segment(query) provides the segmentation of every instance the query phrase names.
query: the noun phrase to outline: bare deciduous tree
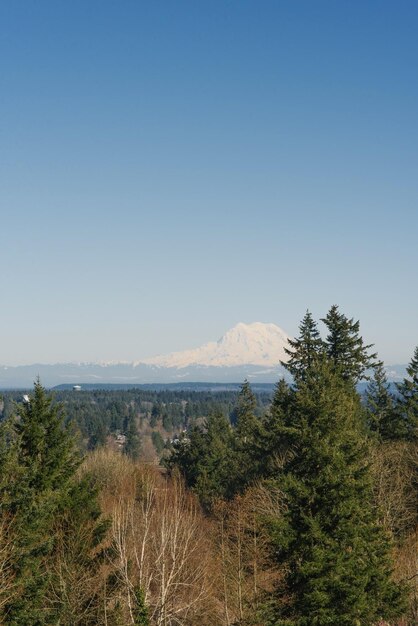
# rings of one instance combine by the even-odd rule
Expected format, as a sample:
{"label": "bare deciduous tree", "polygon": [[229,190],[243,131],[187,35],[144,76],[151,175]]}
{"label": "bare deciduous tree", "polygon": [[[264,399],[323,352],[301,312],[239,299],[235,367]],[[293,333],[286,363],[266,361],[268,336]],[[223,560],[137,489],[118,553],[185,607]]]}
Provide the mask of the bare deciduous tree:
{"label": "bare deciduous tree", "polygon": [[117,573],[117,597],[114,602],[119,601],[126,623],[134,624],[139,588],[143,592],[151,623],[156,626],[184,626],[193,620],[209,624],[211,611],[208,607],[211,601],[210,584],[210,533],[206,531],[207,522],[203,516],[194,496],[187,492],[180,477],[169,478],[153,467],[136,465],[121,459],[121,466],[114,466],[114,476],[107,482],[111,489],[103,489],[103,505],[112,522],[111,529],[111,546],[108,552],[112,569]]}
{"label": "bare deciduous tree", "polygon": [[220,574],[218,574],[218,592],[223,604],[222,619],[225,626],[238,623],[243,624],[256,623],[259,604],[267,592],[271,592],[280,575],[272,563],[270,541],[264,522],[269,516],[276,516],[280,513],[281,501],[281,494],[260,485],[250,488],[243,496],[238,496],[231,502],[217,502],[214,512],[217,523],[214,540],[214,544],[220,564]]}

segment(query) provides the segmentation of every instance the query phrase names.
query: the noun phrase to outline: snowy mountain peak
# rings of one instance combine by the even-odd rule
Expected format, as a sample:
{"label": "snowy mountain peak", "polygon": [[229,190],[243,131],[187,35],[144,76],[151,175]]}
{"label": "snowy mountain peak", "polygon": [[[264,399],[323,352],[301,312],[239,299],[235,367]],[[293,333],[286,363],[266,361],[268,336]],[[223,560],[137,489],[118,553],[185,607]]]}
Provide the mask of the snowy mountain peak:
{"label": "snowy mountain peak", "polygon": [[257,322],[246,324],[241,322],[225,333],[217,342],[210,342],[196,349],[179,352],[147,359],[144,363],[165,367],[183,368],[192,365],[198,365],[224,367],[250,364],[266,366],[277,366],[281,360],[286,360],[287,356],[284,351],[289,337],[281,328],[274,324]]}

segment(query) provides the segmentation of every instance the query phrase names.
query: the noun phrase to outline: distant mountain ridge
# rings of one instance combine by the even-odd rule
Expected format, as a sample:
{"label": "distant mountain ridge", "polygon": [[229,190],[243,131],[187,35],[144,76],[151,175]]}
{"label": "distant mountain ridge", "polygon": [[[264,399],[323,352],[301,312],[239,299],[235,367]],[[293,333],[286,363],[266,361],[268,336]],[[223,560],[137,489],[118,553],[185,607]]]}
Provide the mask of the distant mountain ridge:
{"label": "distant mountain ridge", "polygon": [[[217,342],[209,342],[198,348],[173,353],[133,362],[72,363],[38,364],[10,367],[0,365],[0,388],[31,388],[34,380],[39,376],[43,384],[48,387],[66,384],[157,384],[194,382],[217,383],[241,383],[245,378],[254,383],[275,383],[282,377],[289,379],[289,375],[280,362],[288,360],[285,350],[289,337],[280,327],[272,323],[255,322],[247,324],[241,322],[225,333]],[[400,380],[405,374],[406,365],[387,366],[389,380]]]}

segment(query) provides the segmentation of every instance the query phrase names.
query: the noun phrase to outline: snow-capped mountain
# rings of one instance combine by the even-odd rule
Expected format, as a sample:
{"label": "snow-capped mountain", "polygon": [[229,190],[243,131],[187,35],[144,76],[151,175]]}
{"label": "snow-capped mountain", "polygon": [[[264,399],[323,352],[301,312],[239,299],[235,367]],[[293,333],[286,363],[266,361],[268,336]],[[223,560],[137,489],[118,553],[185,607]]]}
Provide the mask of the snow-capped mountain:
{"label": "snow-capped mountain", "polygon": [[[240,383],[246,378],[253,383],[275,383],[282,377],[289,377],[288,372],[280,365],[280,361],[286,361],[287,356],[283,349],[287,346],[288,336],[281,328],[274,324],[257,322],[249,324],[240,323],[226,333],[216,342],[210,342],[198,348],[133,362],[70,363],[38,364],[10,367],[4,365],[0,366],[0,389],[15,388],[30,388],[38,375],[43,384],[48,387],[65,384],[98,385],[108,384],[127,385],[149,384],[156,385],[171,383],[183,384],[200,382],[205,383]],[[386,366],[389,381],[400,381],[406,374],[406,366]]]}
{"label": "snow-capped mountain", "polygon": [[216,342],[210,342],[198,348],[142,360],[131,363],[123,362],[38,364],[12,367],[0,366],[0,388],[17,387],[31,387],[38,375],[45,386],[52,386],[62,384],[141,384],[145,383],[156,384],[187,382],[241,382],[246,378],[254,382],[272,383],[287,375],[279,361],[287,359],[284,349],[287,344],[288,336],[278,325],[257,322],[249,324],[240,323],[226,333]]}
{"label": "snow-capped mountain", "polygon": [[218,367],[230,367],[250,364],[267,367],[278,366],[281,360],[285,361],[287,357],[284,349],[287,345],[289,337],[280,327],[272,323],[255,322],[250,324],[240,323],[227,332],[216,342],[210,342],[198,348],[147,359],[142,363],[169,368],[183,368],[195,365]]}

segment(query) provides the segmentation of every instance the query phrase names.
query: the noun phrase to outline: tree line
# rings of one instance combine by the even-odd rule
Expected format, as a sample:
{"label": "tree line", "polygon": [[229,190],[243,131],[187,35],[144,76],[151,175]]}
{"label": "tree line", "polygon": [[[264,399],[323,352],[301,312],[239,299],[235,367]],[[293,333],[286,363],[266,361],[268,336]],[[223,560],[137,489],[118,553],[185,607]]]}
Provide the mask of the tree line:
{"label": "tree line", "polygon": [[[53,396],[53,402],[63,404],[66,422],[72,422],[72,427],[77,436],[78,444],[83,451],[91,451],[107,444],[109,438],[121,433],[128,437],[128,453],[136,459],[140,456],[140,441],[149,428],[155,433],[153,438],[158,441],[158,452],[161,452],[160,437],[163,437],[163,447],[168,439],[174,438],[194,422],[207,417],[216,410],[221,410],[232,422],[236,421],[235,411],[237,392],[214,389],[213,391],[171,390],[163,390],[153,391],[134,388],[129,390],[97,390],[83,389],[80,393],[69,390],[55,390]],[[0,403],[0,420],[8,419],[14,410],[14,403],[22,399],[22,391],[4,391]],[[267,391],[256,393],[257,403],[257,410],[260,415],[271,400],[271,394]]]}
{"label": "tree line", "polygon": [[[299,337],[289,341],[285,366],[294,379],[292,385],[279,380],[268,412],[260,418],[255,413],[255,398],[247,381],[243,385],[237,409],[237,422],[234,430],[220,412],[211,416],[204,427],[197,425],[177,444],[168,464],[170,469],[178,468],[209,515],[220,500],[231,501],[259,482],[281,493],[282,500],[275,514],[266,520],[275,550],[275,561],[283,576],[271,597],[271,613],[264,615],[262,623],[302,625],[315,624],[373,624],[401,615],[405,608],[405,582],[396,584],[391,576],[394,541],[399,546],[416,536],[416,447],[418,416],[418,347],[407,370],[408,377],[397,385],[397,395],[391,393],[382,364],[370,345],[365,345],[359,331],[359,322],[348,318],[334,305],[323,320],[328,334],[323,339],[312,316],[308,311],[301,322]],[[394,486],[394,474],[405,470],[405,482],[396,486],[396,496],[381,486],[380,499],[375,496],[383,472],[390,485]],[[384,508],[388,496],[399,507],[385,526],[376,502]],[[367,377],[370,371],[372,375],[363,401],[356,389],[357,383]]]}
{"label": "tree line", "polygon": [[[55,402],[38,380],[26,402],[16,404],[1,423],[0,472],[0,623],[14,626],[69,625],[214,626],[370,626],[415,624],[418,615],[416,558],[417,532],[416,488],[417,484],[418,350],[413,355],[406,377],[393,397],[377,356],[360,336],[359,324],[332,307],[324,319],[327,335],[323,339],[309,311],[301,322],[299,337],[289,342],[287,366],[293,382],[279,381],[269,406],[259,401],[245,381],[232,410],[213,410],[206,420],[191,420],[188,430],[174,442],[165,469],[146,464],[103,446],[82,456],[77,430],[66,416],[63,404]],[[356,391],[356,383],[372,372],[365,399]]]}

